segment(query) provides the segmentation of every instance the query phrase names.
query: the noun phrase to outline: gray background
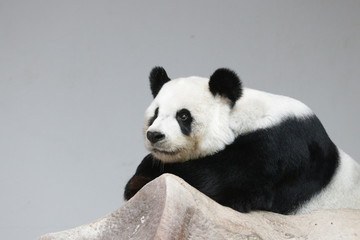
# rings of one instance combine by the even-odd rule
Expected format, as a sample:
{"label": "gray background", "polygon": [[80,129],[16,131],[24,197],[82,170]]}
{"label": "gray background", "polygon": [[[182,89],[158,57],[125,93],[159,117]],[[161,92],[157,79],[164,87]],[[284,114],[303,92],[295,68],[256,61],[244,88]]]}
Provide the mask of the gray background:
{"label": "gray background", "polygon": [[360,159],[358,114],[360,66],[360,1],[185,1],[76,1],[0,0],[0,190],[0,239],[32,239],[47,232],[62,230],[92,221],[119,207],[123,203],[122,196],[124,186],[145,154],[141,131],[144,111],[151,99],[147,76],[154,65],[163,65],[171,77],[195,75],[210,76],[217,67],[228,67],[237,71],[245,86],[294,97],[306,103],[316,112],[334,141],[356,159]]}

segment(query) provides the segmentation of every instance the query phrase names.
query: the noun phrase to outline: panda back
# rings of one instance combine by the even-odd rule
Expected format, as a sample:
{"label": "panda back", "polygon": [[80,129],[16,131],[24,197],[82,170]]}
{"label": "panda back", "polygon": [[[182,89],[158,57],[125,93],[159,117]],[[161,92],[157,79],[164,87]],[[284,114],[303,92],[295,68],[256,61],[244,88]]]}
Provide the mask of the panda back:
{"label": "panda back", "polygon": [[278,124],[289,117],[304,118],[315,115],[314,114],[311,109],[301,102],[295,99],[285,96],[273,94],[248,88],[244,88],[242,97],[237,102],[232,110],[230,123],[235,135],[240,135],[261,129],[269,128]]}

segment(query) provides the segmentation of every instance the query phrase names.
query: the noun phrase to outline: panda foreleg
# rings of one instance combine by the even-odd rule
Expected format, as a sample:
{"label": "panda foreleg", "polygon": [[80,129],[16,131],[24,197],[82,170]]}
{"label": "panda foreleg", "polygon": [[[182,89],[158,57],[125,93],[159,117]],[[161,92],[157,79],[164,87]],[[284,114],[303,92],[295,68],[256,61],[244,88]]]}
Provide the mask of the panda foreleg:
{"label": "panda foreleg", "polygon": [[162,174],[162,172],[158,162],[157,161],[156,163],[151,154],[148,154],[143,160],[137,168],[137,169],[134,175],[128,182],[125,187],[124,195],[124,199],[127,200],[131,199],[140,189],[148,183]]}

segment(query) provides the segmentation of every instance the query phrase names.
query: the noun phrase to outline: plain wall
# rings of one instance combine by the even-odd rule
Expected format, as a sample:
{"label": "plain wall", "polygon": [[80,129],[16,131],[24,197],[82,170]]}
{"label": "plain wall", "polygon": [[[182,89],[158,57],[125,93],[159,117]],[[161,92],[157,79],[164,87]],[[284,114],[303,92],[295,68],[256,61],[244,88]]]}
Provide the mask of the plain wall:
{"label": "plain wall", "polygon": [[92,221],[119,207],[122,203],[123,188],[146,153],[143,143],[142,131],[143,113],[152,100],[147,76],[154,65],[164,66],[171,78],[194,75],[208,77],[219,67],[229,67],[239,74],[245,86],[296,98],[307,104],[315,111],[336,144],[356,159],[360,161],[359,134],[359,113],[360,1],[317,1],[269,1],[165,1],[23,0],[0,0],[0,190],[0,239],[32,239],[47,232],[62,230]]}

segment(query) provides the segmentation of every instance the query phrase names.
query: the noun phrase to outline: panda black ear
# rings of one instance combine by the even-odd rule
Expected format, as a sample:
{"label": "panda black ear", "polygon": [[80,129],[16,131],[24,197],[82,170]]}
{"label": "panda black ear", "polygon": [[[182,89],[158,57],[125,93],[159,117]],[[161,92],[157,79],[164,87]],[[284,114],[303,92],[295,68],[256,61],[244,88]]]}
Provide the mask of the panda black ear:
{"label": "panda black ear", "polygon": [[170,81],[170,79],[167,75],[166,70],[165,72],[164,68],[157,66],[152,69],[149,76],[150,84],[151,91],[154,98],[156,97],[162,87],[166,82]]}
{"label": "panda black ear", "polygon": [[234,106],[236,101],[241,97],[242,91],[242,84],[239,78],[235,72],[231,70],[225,68],[221,68],[216,70],[210,78],[209,83],[209,88],[212,94],[215,96],[218,94],[221,96],[228,98],[231,102],[231,106],[233,107]]}

